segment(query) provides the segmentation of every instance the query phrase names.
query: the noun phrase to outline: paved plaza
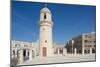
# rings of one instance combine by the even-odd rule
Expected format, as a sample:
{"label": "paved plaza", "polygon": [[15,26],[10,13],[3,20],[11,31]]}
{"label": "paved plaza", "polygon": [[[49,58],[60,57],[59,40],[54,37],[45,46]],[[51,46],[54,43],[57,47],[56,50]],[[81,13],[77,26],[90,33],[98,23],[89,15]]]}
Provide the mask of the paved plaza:
{"label": "paved plaza", "polygon": [[55,56],[57,55],[50,57],[42,57],[44,58],[37,57],[33,58],[35,59],[25,61],[23,64],[20,65],[24,65],[37,64],[41,64],[54,63],[60,63],[67,62],[65,63],[69,62],[67,63],[71,62],[75,62],[88,61],[95,61],[95,54],[86,54],[84,55],[80,54],[74,55],[76,54],[67,54],[66,56],[62,55],[59,55]]}

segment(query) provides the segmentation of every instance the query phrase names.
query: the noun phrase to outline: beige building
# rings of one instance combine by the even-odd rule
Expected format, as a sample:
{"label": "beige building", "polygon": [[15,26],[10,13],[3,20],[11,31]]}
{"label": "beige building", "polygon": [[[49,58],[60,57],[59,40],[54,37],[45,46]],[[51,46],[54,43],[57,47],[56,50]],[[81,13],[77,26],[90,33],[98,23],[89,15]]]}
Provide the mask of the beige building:
{"label": "beige building", "polygon": [[80,35],[73,38],[71,38],[73,39],[68,41],[66,46],[68,53],[74,53],[75,51],[75,47],[78,54],[84,54],[95,53],[96,51],[96,37],[95,39],[96,35],[95,37],[95,32],[90,32],[92,33],[85,33]]}

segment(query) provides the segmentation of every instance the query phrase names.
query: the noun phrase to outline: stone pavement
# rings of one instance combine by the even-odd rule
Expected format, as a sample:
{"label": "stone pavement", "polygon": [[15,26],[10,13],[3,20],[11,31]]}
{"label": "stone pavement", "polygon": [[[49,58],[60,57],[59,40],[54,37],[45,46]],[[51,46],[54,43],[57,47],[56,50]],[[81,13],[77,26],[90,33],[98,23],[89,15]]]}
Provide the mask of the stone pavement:
{"label": "stone pavement", "polygon": [[20,65],[25,65],[36,64],[40,64],[53,63],[57,63],[70,62],[75,62],[88,61],[95,61],[95,54],[86,54],[84,55],[80,54],[74,55],[76,54],[66,54],[68,55],[63,56],[65,55],[57,55],[50,57],[42,57],[44,58],[37,57],[33,58],[35,59],[25,61],[23,64]]}

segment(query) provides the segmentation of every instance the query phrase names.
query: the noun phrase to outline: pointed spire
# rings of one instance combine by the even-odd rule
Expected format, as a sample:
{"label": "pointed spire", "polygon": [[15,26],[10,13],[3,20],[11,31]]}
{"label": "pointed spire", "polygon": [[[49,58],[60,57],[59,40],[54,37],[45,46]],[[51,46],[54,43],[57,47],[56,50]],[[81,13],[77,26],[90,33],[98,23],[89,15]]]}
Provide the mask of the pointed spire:
{"label": "pointed spire", "polygon": [[45,4],[45,7],[47,7],[47,4]]}

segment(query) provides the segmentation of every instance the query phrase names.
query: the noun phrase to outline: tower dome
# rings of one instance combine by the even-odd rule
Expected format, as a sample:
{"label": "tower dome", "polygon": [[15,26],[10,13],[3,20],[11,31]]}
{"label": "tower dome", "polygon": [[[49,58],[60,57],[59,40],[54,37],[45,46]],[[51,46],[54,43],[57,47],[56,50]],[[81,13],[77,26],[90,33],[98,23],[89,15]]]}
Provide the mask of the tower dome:
{"label": "tower dome", "polygon": [[45,7],[40,10],[40,22],[47,21],[51,23],[52,23],[52,15],[51,11],[47,8],[47,4],[45,4]]}
{"label": "tower dome", "polygon": [[51,13],[51,12],[47,7],[43,7],[45,8],[41,9],[41,12],[46,13]]}

